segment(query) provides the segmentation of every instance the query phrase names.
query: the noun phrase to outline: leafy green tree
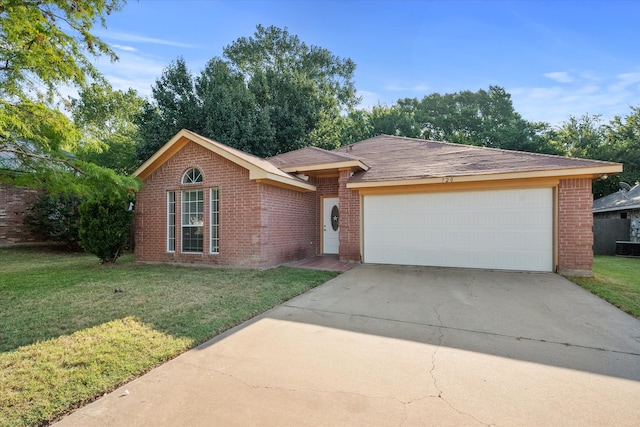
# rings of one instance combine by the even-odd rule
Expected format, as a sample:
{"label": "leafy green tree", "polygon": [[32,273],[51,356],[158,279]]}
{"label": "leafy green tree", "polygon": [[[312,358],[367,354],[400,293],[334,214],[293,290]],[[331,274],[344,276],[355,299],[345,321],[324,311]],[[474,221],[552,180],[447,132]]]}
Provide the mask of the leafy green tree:
{"label": "leafy green tree", "polygon": [[557,144],[563,147],[569,157],[596,159],[603,156],[601,149],[605,137],[604,135],[605,127],[600,115],[584,115],[579,117],[571,116],[556,129],[553,138]]}
{"label": "leafy green tree", "polygon": [[376,105],[367,114],[369,123],[371,127],[371,132],[375,135],[383,134],[410,137],[420,137],[420,127],[416,122],[413,113],[404,108],[399,105],[394,105],[390,107],[381,105]]}
{"label": "leafy green tree", "polygon": [[258,25],[253,37],[241,37],[224,49],[224,55],[250,82],[249,87],[256,97],[259,108],[267,113],[275,133],[273,149],[269,150],[270,155],[288,151],[309,145],[337,146],[339,142],[338,116],[341,111],[355,106],[359,102],[353,80],[356,65],[352,60],[338,57],[326,49],[316,46],[308,46],[296,36],[283,29],[274,26],[266,27]]}
{"label": "leafy green tree", "polygon": [[145,161],[181,129],[188,129],[197,133],[204,134],[204,119],[206,115],[202,107],[202,101],[198,98],[195,88],[195,81],[183,58],[179,58],[164,69],[161,76],[152,87],[152,99],[143,105],[142,111],[136,120],[139,132],[139,140],[137,148],[137,157],[139,162]]}
{"label": "leafy green tree", "polygon": [[46,192],[38,197],[30,207],[25,217],[24,223],[28,230],[33,234],[46,240],[64,243],[71,248],[77,248],[79,240],[79,220],[80,218],[78,208],[80,203],[80,199],[75,193],[69,192],[53,194]]}
{"label": "leafy green tree", "polygon": [[579,117],[571,116],[555,130],[554,137],[555,143],[564,147],[569,156],[622,163],[624,168],[623,172],[603,180],[593,181],[593,197],[598,198],[617,191],[619,187],[619,182],[623,181],[632,184],[640,180],[640,108],[632,106],[630,114],[624,117],[617,116],[608,123],[604,122],[600,115],[584,115]]}
{"label": "leafy green tree", "polygon": [[273,132],[269,128],[270,124],[265,120],[261,120],[260,113],[255,97],[249,90],[245,82],[244,76],[238,71],[231,68],[229,64],[219,58],[214,58],[208,62],[200,76],[196,78],[195,86],[197,96],[201,103],[204,116],[203,134],[215,140],[251,153],[261,156],[268,155],[269,149],[263,142],[273,139]]}
{"label": "leafy green tree", "polygon": [[341,127],[344,123],[340,113],[352,107],[358,102],[353,81],[355,65],[350,59],[342,59],[317,46],[308,46],[286,30],[275,27],[264,27],[259,25],[253,37],[242,37],[225,48],[223,58],[213,58],[198,77],[193,78],[182,58],[171,64],[153,88],[153,99],[143,109],[138,121],[140,138],[138,159],[144,161],[181,128],[187,128],[203,135],[262,157],[266,157],[310,145],[332,148],[340,145]]}
{"label": "leafy green tree", "polygon": [[129,174],[133,172],[138,164],[135,154],[136,146],[137,128],[134,121],[141,111],[145,101],[132,89],[125,91],[114,91],[111,87],[95,84],[91,84],[80,91],[79,98],[71,100],[71,110],[75,124],[81,129],[83,137],[87,142],[80,154],[86,159],[100,166],[109,168],[121,174]]}
{"label": "leafy green tree", "polygon": [[481,89],[476,92],[464,91],[442,95],[435,93],[425,96],[422,100],[410,99],[399,100],[397,105],[398,115],[410,118],[415,123],[414,127],[399,128],[397,134],[405,136],[419,135],[427,139],[505,149],[556,154],[560,153],[559,147],[552,144],[546,136],[551,127],[545,123],[532,123],[525,120],[514,110],[510,95],[503,88],[491,85],[488,91]]}
{"label": "leafy green tree", "polygon": [[42,0],[38,1],[17,0],[0,2],[0,181],[12,183],[61,189],[77,185],[83,178],[117,186],[135,185],[92,165],[79,161],[67,153],[77,149],[82,142],[81,134],[68,117],[55,108],[55,100],[60,98],[59,87],[68,86],[83,87],[89,80],[100,81],[100,76],[88,56],[106,55],[115,60],[116,56],[105,43],[91,33],[96,20],[105,25],[105,16],[119,9],[125,2],[121,0]]}
{"label": "leafy green tree", "polygon": [[604,140],[599,149],[598,157],[603,160],[619,162],[623,164],[623,172],[604,181],[602,190],[598,193],[594,192],[597,195],[601,194],[604,195],[618,190],[618,185],[620,181],[624,181],[632,185],[640,180],[640,107],[631,107],[631,113],[624,117],[617,116],[606,125],[604,131]]}
{"label": "leafy green tree", "polygon": [[342,117],[342,124],[339,126],[340,130],[340,139],[341,145],[347,145],[375,136],[368,115],[367,111],[363,110],[351,109],[347,115]]}
{"label": "leafy green tree", "polygon": [[133,196],[126,196],[119,193],[100,191],[83,200],[79,207],[80,217],[79,235],[81,247],[95,255],[104,263],[115,263],[126,247],[130,236],[130,229],[134,215],[133,211],[129,209],[129,205],[133,200]]}

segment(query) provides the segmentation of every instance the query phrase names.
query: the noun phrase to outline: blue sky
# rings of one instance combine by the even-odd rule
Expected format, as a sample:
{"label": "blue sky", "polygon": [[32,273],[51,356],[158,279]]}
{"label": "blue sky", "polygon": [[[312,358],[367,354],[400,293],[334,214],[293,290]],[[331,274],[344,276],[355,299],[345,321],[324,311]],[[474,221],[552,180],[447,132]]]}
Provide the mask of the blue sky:
{"label": "blue sky", "polygon": [[527,120],[560,124],[571,115],[600,114],[606,119],[630,113],[629,105],[640,106],[640,1],[479,1],[417,1],[313,0],[281,1],[130,0],[123,10],[108,17],[107,28],[95,32],[119,54],[120,61],[112,64],[105,60],[98,61],[99,67],[116,89],[135,88],[142,96],[148,96],[155,81],[170,62],[182,56],[193,73],[199,73],[210,58],[221,55],[224,47],[240,37],[253,35],[257,24],[285,27],[307,44],[321,46],[342,57],[349,57],[356,63],[355,84],[362,99],[361,109],[380,103],[390,105],[403,97],[420,98],[434,92],[445,93],[469,90],[488,89],[489,85],[502,86],[511,94],[515,109]]}

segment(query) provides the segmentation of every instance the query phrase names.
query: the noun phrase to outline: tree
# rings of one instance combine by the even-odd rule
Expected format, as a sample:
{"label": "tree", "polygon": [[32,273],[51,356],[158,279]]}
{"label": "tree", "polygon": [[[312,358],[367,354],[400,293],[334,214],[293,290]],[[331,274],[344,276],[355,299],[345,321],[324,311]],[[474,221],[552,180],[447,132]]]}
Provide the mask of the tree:
{"label": "tree", "polygon": [[[359,102],[353,81],[355,63],[350,59],[340,58],[324,48],[307,45],[296,36],[290,34],[286,28],[282,29],[274,26],[266,27],[258,25],[253,37],[241,37],[224,49],[224,56],[251,82],[249,87],[256,97],[259,108],[267,113],[275,133],[273,147],[268,154],[273,155],[309,145],[339,146],[338,129],[332,129],[338,122],[337,118],[340,112],[353,107]],[[320,138],[320,142],[312,140],[311,135]]]}
{"label": "tree", "polygon": [[399,105],[389,106],[378,105],[373,107],[367,115],[372,134],[375,135],[384,134],[411,137],[420,137],[420,127],[416,122],[413,113]]}
{"label": "tree", "polygon": [[631,114],[624,117],[617,116],[608,123],[603,122],[600,115],[584,115],[579,117],[571,116],[556,130],[554,136],[555,142],[565,148],[569,156],[622,163],[624,168],[623,172],[603,180],[593,181],[593,197],[598,198],[617,191],[619,187],[619,182],[623,181],[632,184],[640,180],[640,107],[631,107]]}
{"label": "tree", "polygon": [[348,145],[374,136],[372,127],[366,111],[364,110],[351,109],[347,115],[342,118],[342,123],[340,127],[340,139],[341,145]]}
{"label": "tree", "polygon": [[31,233],[46,240],[64,243],[71,248],[77,248],[79,240],[79,222],[80,218],[78,209],[80,202],[80,198],[74,193],[70,192],[53,194],[46,192],[39,196],[29,209],[25,217],[24,223]]}
{"label": "tree", "polygon": [[194,79],[181,58],[165,69],[162,76],[153,88],[153,99],[144,108],[138,120],[140,135],[138,159],[144,161],[181,128],[187,128],[208,137],[259,156],[266,157],[310,145],[332,148],[340,145],[340,127],[344,122],[339,113],[352,107],[358,102],[353,81],[355,65],[350,59],[342,59],[317,46],[308,46],[286,30],[275,27],[263,27],[259,25],[253,37],[242,37],[225,48],[223,58],[212,58],[199,76]]}
{"label": "tree", "polygon": [[631,113],[625,117],[615,116],[604,129],[604,139],[603,143],[600,147],[598,155],[601,160],[615,161],[623,164],[624,169],[622,173],[610,178],[603,182],[603,188],[597,193],[593,192],[597,196],[606,194],[617,191],[619,182],[624,181],[632,185],[640,180],[640,107],[631,107]]}
{"label": "tree", "polygon": [[480,89],[476,92],[466,91],[441,95],[437,93],[430,94],[421,100],[407,98],[399,101],[396,107],[400,116],[412,117],[418,129],[411,128],[404,130],[400,129],[400,134],[407,137],[419,130],[419,135],[428,139],[496,148],[555,154],[559,153],[558,147],[551,144],[546,136],[551,127],[545,123],[532,123],[525,120],[514,110],[511,100],[511,95],[499,86],[490,86],[488,91]]}
{"label": "tree", "polygon": [[164,69],[161,76],[152,87],[152,100],[145,103],[142,112],[136,120],[139,130],[140,139],[137,149],[137,157],[140,162],[145,161],[181,129],[188,129],[197,133],[204,134],[203,129],[205,113],[202,108],[202,103],[196,93],[194,79],[183,58],[179,58]]}
{"label": "tree", "polygon": [[80,218],[79,234],[81,246],[89,252],[97,256],[104,263],[114,263],[124,250],[129,239],[129,234],[134,212],[128,208],[133,200],[133,196],[124,196],[119,193],[99,191],[86,198],[79,206]]}
{"label": "tree", "polygon": [[136,146],[137,128],[134,121],[141,111],[145,101],[132,89],[125,91],[113,91],[111,87],[95,84],[91,84],[81,90],[77,99],[72,99],[70,106],[74,122],[79,127],[86,142],[80,153],[84,159],[122,174],[129,174],[134,171],[138,163],[136,159]]}
{"label": "tree", "polygon": [[89,80],[100,81],[100,75],[84,52],[90,56],[106,55],[115,60],[116,56],[105,43],[91,33],[96,20],[105,26],[105,16],[118,9],[124,4],[124,0],[44,0],[38,1],[17,0],[0,3],[0,181],[54,188],[68,188],[77,184],[77,179],[86,177],[91,181],[98,180],[105,184],[112,183],[116,186],[134,184],[121,178],[67,155],[82,143],[81,133],[65,115],[55,108],[55,99],[60,96],[57,87],[68,86],[83,87]]}
{"label": "tree", "polygon": [[261,156],[269,155],[269,147],[264,142],[273,139],[273,133],[267,120],[261,120],[260,111],[257,105],[255,97],[249,90],[241,73],[219,58],[213,58],[207,64],[200,76],[196,78],[195,86],[197,95],[201,103],[204,115],[203,134],[223,143],[253,154]]}

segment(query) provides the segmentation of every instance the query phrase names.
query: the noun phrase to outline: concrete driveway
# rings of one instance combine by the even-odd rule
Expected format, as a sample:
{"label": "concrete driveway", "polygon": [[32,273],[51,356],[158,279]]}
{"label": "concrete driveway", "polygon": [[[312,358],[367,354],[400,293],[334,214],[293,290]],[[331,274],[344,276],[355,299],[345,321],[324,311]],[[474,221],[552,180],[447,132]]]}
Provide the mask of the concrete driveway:
{"label": "concrete driveway", "polygon": [[557,275],[433,268],[363,265],[179,357],[63,419],[58,426],[288,426],[354,426],[599,425],[640,425],[640,322]]}

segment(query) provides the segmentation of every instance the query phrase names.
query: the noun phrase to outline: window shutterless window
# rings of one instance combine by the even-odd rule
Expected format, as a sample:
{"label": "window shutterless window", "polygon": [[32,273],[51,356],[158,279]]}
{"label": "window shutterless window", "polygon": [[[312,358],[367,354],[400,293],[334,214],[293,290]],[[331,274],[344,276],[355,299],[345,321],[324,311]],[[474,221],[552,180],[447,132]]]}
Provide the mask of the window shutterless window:
{"label": "window shutterless window", "polygon": [[168,191],[167,194],[167,252],[175,252],[176,227],[176,208],[175,191]]}
{"label": "window shutterless window", "polygon": [[182,184],[186,184],[201,183],[203,180],[201,172],[198,169],[192,168],[188,170],[187,170],[183,176],[182,179]]}
{"label": "window shutterless window", "polygon": [[215,188],[210,190],[210,253],[219,253],[219,189]]}
{"label": "window shutterless window", "polygon": [[191,190],[182,192],[182,252],[203,253],[204,208],[204,190]]}

